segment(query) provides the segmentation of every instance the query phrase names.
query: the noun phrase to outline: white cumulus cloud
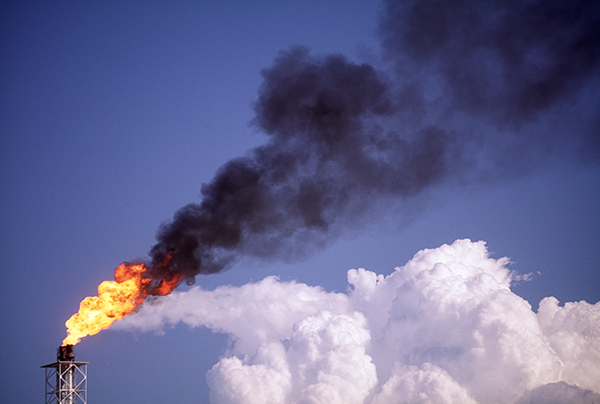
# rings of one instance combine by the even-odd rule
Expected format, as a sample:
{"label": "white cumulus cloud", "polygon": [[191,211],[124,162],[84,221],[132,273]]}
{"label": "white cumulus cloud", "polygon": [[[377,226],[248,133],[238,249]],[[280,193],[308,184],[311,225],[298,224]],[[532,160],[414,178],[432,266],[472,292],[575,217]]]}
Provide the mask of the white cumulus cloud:
{"label": "white cumulus cloud", "polygon": [[562,307],[553,296],[543,299],[536,314],[529,303],[509,290],[513,275],[507,267],[508,259],[491,259],[484,242],[457,240],[453,244],[420,251],[405,265],[386,276],[363,269],[348,270],[349,293],[329,293],[319,288],[295,282],[281,282],[275,276],[239,287],[226,286],[210,291],[195,287],[185,292],[177,292],[143,308],[119,323],[120,329],[157,330],[182,322],[194,327],[202,326],[231,335],[232,349],[207,374],[211,403],[357,403],[385,404],[392,403],[537,403],[554,396],[561,402],[592,403],[600,393],[600,303],[565,303]]}

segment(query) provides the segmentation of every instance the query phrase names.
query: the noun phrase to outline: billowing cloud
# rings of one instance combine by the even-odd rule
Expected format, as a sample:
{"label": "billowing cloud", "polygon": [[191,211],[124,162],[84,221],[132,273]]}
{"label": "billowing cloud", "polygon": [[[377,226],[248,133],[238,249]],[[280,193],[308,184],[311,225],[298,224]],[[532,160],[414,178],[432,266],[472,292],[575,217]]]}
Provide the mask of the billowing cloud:
{"label": "billowing cloud", "polygon": [[225,403],[241,402],[246,403],[282,403],[286,402],[313,403],[339,403],[358,404],[362,402],[377,382],[375,366],[369,356],[365,353],[370,337],[364,316],[357,312],[352,315],[334,314],[328,311],[321,311],[314,315],[307,317],[296,324],[289,338],[283,341],[271,341],[261,346],[250,359],[243,361],[236,357],[224,358],[208,374],[208,381],[211,388],[211,401]]}
{"label": "billowing cloud", "polygon": [[529,303],[509,290],[515,275],[507,268],[508,258],[491,259],[484,242],[457,240],[453,244],[420,251],[405,265],[386,276],[363,269],[348,270],[349,289],[347,293],[329,293],[319,288],[295,282],[282,282],[273,277],[239,287],[225,286],[209,291],[196,287],[155,301],[120,323],[119,328],[158,330],[183,322],[193,327],[203,326],[232,336],[232,349],[206,374],[212,403],[507,403],[538,403],[549,397],[572,403],[592,402],[600,392],[600,305],[583,302],[560,304],[554,297],[542,299],[538,313],[533,312]]}
{"label": "billowing cloud", "polygon": [[600,336],[600,311],[597,304],[593,305],[584,301],[578,302],[569,302],[560,307],[558,300],[553,297],[546,297],[540,303],[538,314],[540,325],[551,346],[565,365],[562,374],[561,379],[572,383],[576,383],[581,387],[598,391],[600,383],[600,373],[598,365],[600,361],[600,347],[598,343]]}
{"label": "billowing cloud", "polygon": [[600,402],[600,395],[590,390],[585,390],[576,386],[570,385],[564,382],[557,383],[553,383],[542,386],[524,394],[517,404],[547,404],[553,402],[565,404],[588,404]]}
{"label": "billowing cloud", "polygon": [[397,369],[382,387],[381,392],[373,399],[373,404],[404,403],[410,404],[415,403],[475,404],[476,402],[468,393],[466,389],[453,380],[443,369],[429,363],[426,363],[421,366],[413,366],[406,368]]}

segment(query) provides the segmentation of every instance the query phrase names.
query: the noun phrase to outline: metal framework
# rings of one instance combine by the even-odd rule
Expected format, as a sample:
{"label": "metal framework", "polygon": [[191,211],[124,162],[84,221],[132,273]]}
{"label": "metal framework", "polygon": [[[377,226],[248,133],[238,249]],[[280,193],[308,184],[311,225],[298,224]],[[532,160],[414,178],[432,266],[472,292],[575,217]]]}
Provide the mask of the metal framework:
{"label": "metal framework", "polygon": [[45,404],[87,404],[87,366],[88,362],[77,362],[73,360],[63,361],[65,360],[56,360],[58,361],[41,367],[45,369]]}

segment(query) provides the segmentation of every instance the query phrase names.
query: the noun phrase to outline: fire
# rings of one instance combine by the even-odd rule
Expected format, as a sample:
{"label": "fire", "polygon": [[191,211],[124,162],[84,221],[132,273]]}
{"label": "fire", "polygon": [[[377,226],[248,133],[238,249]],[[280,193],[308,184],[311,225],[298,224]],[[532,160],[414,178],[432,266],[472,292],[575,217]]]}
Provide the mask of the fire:
{"label": "fire", "polygon": [[172,292],[179,284],[183,278],[183,274],[176,274],[165,278],[160,282],[160,284],[152,289],[154,295],[163,296],[168,294]]}
{"label": "fire", "polygon": [[[98,296],[86,297],[80,304],[79,312],[73,315],[66,323],[68,336],[63,341],[63,346],[77,344],[83,337],[96,334],[103,329],[109,328],[113,322],[122,318],[136,309],[146,298],[151,279],[145,275],[147,269],[144,264],[131,265],[123,263],[114,270],[115,281],[104,281],[98,287]],[[161,282],[159,289],[161,294],[167,294],[175,288],[178,283],[168,282]]]}

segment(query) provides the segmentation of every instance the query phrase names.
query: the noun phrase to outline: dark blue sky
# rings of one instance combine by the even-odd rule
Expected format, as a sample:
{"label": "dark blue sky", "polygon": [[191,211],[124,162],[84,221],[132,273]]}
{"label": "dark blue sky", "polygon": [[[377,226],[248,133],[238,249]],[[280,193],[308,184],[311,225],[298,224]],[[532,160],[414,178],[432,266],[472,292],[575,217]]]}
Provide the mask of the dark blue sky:
{"label": "dark blue sky", "polygon": [[[340,53],[350,61],[389,69],[393,61],[380,59],[381,47],[377,29],[381,7],[371,1],[273,1],[83,2],[1,1],[0,6],[0,163],[2,274],[2,385],[0,402],[40,402],[43,398],[43,365],[55,360],[55,351],[65,335],[64,323],[85,296],[95,295],[98,283],[111,278],[113,269],[122,261],[147,257],[159,225],[185,204],[199,201],[201,185],[210,181],[221,165],[268,141],[266,135],[252,121],[263,69],[272,65],[279,52],[297,44],[306,45],[313,55]],[[271,260],[243,257],[226,272],[197,278],[197,284],[208,289],[227,284],[240,285],[272,275],[343,293],[347,289],[346,270],[363,267],[384,275],[408,261],[417,251],[462,239],[485,240],[494,258],[510,256],[514,272],[533,275],[530,281],[517,283],[512,289],[536,308],[542,297],[555,296],[561,303],[584,300],[593,304],[600,300],[600,168],[597,157],[575,158],[554,150],[526,157],[540,162],[517,172],[497,169],[504,174],[481,182],[458,178],[427,189],[417,197],[395,203],[373,201],[363,223],[344,227],[339,236],[320,246],[308,248],[300,258]],[[105,331],[82,341],[75,349],[78,359],[89,361],[89,401],[95,403],[132,403],[208,402],[208,388],[203,376],[227,349],[227,336],[179,325],[160,334]],[[571,102],[586,108],[556,108],[550,121],[525,123],[518,130],[552,134],[546,127],[558,127],[557,139],[579,141],[579,132],[588,130],[598,143],[598,68],[589,87],[583,86],[584,95],[574,91]]]}

